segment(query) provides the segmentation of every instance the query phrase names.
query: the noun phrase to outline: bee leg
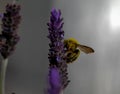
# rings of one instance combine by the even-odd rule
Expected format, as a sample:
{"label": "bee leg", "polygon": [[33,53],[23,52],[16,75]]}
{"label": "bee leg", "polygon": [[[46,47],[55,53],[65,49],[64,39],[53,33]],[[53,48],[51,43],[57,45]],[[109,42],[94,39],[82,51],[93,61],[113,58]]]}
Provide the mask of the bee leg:
{"label": "bee leg", "polygon": [[76,49],[75,51],[69,51],[67,54],[67,61],[66,59],[67,63],[72,63],[78,58],[80,54],[80,50]]}
{"label": "bee leg", "polygon": [[66,57],[66,61],[67,63],[71,63],[71,57],[73,53],[72,51],[68,51]]}
{"label": "bee leg", "polygon": [[80,50],[76,49],[73,53],[71,57],[71,63],[75,61],[79,56],[80,54]]}

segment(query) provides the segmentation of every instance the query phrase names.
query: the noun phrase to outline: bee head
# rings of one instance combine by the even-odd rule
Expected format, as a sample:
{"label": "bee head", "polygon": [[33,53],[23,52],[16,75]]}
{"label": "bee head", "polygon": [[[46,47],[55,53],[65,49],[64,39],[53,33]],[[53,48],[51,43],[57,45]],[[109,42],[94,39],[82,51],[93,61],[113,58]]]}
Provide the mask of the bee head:
{"label": "bee head", "polygon": [[67,50],[72,50],[72,51],[76,50],[78,42],[77,40],[73,38],[69,38],[69,39],[64,40],[65,48],[66,46]]}
{"label": "bee head", "polygon": [[67,39],[70,40],[68,41],[75,44],[79,44],[79,43],[76,39],[72,38]]}

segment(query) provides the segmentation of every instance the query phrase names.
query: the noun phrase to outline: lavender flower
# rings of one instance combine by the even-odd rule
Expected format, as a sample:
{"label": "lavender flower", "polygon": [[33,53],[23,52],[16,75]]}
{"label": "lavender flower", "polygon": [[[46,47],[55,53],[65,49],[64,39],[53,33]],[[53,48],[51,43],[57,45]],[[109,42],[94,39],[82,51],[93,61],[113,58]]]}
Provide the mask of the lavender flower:
{"label": "lavender flower", "polygon": [[65,55],[64,49],[64,45],[63,41],[64,37],[64,31],[62,29],[64,23],[62,22],[63,20],[63,18],[61,18],[61,11],[59,10],[57,11],[56,9],[52,9],[51,14],[50,21],[51,22],[47,23],[49,32],[48,38],[50,39],[49,47],[50,45],[49,54],[48,52],[49,58],[48,56],[50,64],[48,65],[50,65],[49,70],[50,68],[49,73],[49,82],[50,86],[48,90],[48,94],[60,94],[60,92],[66,88],[69,82],[68,77],[67,68],[67,64],[65,61],[64,53]]}
{"label": "lavender flower", "polygon": [[57,67],[58,63],[60,63],[62,59],[61,60],[62,57],[61,56],[63,52],[64,45],[62,41],[63,40],[64,32],[62,29],[63,25],[63,24],[62,20],[64,19],[60,18],[61,14],[60,10],[58,11],[57,12],[54,8],[51,12],[50,22],[46,24],[50,27],[48,28],[49,32],[48,38],[49,38],[51,42],[49,45],[50,47],[48,56],[49,55],[49,57],[48,57],[51,65],[56,65]]}
{"label": "lavender flower", "polygon": [[53,66],[55,67],[50,67],[49,76],[49,80],[50,88],[48,90],[48,94],[59,94],[60,93],[62,88],[61,87],[61,83],[62,85],[61,81],[60,77],[61,79],[60,75],[59,71],[60,71],[57,67]]}
{"label": "lavender flower", "polygon": [[20,10],[20,6],[15,4],[7,4],[6,7],[6,11],[3,15],[2,20],[2,33],[0,35],[0,52],[4,59],[11,55],[15,49],[15,47],[18,42],[20,38],[17,33],[17,29],[21,19],[21,16],[19,14]]}

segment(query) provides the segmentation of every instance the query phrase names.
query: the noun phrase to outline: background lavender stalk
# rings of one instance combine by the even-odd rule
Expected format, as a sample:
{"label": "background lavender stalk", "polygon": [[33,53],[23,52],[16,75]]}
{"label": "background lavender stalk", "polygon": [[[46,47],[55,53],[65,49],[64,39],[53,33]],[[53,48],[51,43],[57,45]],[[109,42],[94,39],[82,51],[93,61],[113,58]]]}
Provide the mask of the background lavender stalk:
{"label": "background lavender stalk", "polygon": [[57,11],[56,9],[52,9],[51,14],[50,21],[51,22],[47,23],[49,32],[48,38],[50,39],[49,47],[50,45],[49,54],[48,52],[49,58],[48,56],[50,64],[49,65],[49,86],[47,94],[59,94],[63,92],[63,91],[67,86],[69,82],[68,77],[67,68],[67,64],[65,60],[64,53],[65,55],[64,50],[64,46],[63,42],[64,36],[64,31],[62,30],[63,24],[62,20],[64,19],[62,18],[61,17],[61,11],[59,10]]}
{"label": "background lavender stalk", "polygon": [[19,37],[17,33],[17,29],[21,19],[21,16],[19,15],[20,7],[19,5],[13,4],[7,4],[6,7],[6,11],[3,15],[2,22],[2,31],[0,35],[0,52],[3,58],[2,62],[1,63],[0,70],[1,68],[0,73],[0,94],[5,94],[5,78],[6,70],[8,62],[8,57],[14,52],[16,44],[18,43],[19,39]]}
{"label": "background lavender stalk", "polygon": [[8,62],[8,59],[3,59],[0,65],[1,65],[0,78],[0,94],[6,94],[4,93],[5,91],[5,78],[6,70]]}

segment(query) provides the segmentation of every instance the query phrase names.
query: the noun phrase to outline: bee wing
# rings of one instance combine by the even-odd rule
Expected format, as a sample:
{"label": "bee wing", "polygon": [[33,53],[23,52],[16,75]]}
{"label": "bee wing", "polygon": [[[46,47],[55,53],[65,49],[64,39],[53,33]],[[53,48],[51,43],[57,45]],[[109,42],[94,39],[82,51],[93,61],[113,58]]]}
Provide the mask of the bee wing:
{"label": "bee wing", "polygon": [[82,51],[87,54],[94,53],[94,50],[90,47],[83,45],[78,44],[78,48]]}

